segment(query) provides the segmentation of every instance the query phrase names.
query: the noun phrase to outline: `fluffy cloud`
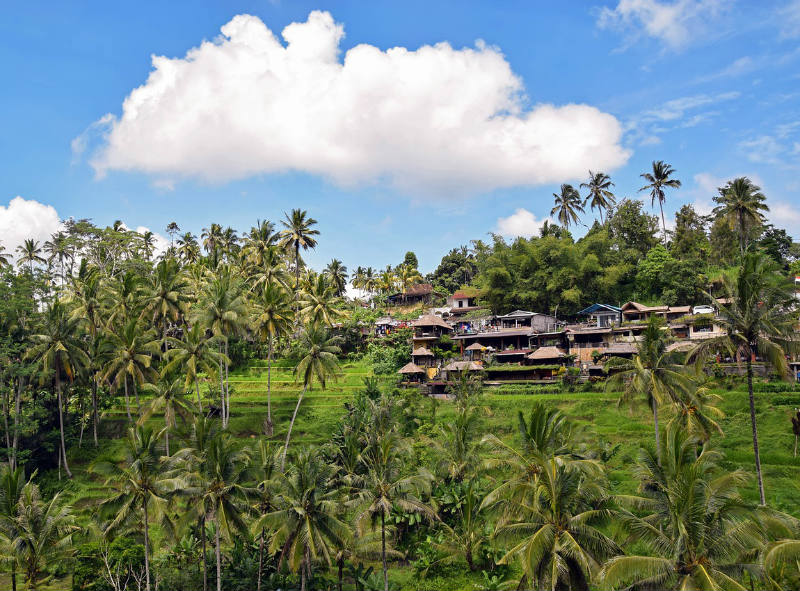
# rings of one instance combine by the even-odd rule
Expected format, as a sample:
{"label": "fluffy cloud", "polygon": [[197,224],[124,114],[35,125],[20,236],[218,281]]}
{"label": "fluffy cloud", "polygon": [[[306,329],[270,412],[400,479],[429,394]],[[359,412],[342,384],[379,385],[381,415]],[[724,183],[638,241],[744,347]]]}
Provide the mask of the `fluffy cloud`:
{"label": "fluffy cloud", "polygon": [[[152,57],[153,70],[146,81],[124,100],[121,117],[107,115],[89,128],[90,135],[101,131],[102,142],[89,159],[99,176],[111,170],[142,171],[160,180],[193,177],[218,182],[260,174],[294,170],[321,175],[344,187],[384,181],[399,187],[438,193],[463,193],[512,186],[562,182],[583,175],[587,169],[613,170],[626,162],[630,154],[620,145],[622,128],[615,117],[585,104],[527,106],[523,85],[499,50],[478,42],[475,48],[455,49],[445,42],[412,50],[400,47],[384,50],[362,43],[340,56],[339,45],[345,31],[327,12],[313,11],[305,22],[291,24],[282,31],[283,43],[257,17],[239,14],[221,28],[222,36],[190,50],[183,58]],[[88,150],[86,136],[73,142],[77,151]]]}
{"label": "fluffy cloud", "polygon": [[507,217],[497,219],[496,232],[503,236],[512,238],[517,237],[529,238],[538,235],[540,230],[545,222],[554,223],[549,217],[539,221],[533,213],[523,208],[518,208],[513,214]]}
{"label": "fluffy cloud", "polygon": [[784,228],[796,241],[800,236],[800,209],[794,204],[783,201],[779,201],[769,204],[770,210],[767,214],[768,221],[778,228]]}
{"label": "fluffy cloud", "polygon": [[630,36],[628,43],[632,43],[643,35],[658,40],[671,50],[679,50],[689,45],[691,41],[708,28],[708,22],[719,15],[725,6],[722,0],[680,0],[670,1],[648,0],[620,0],[615,8],[604,7],[599,13],[597,24],[601,28],[609,28],[623,31]]}
{"label": "fluffy cloud", "polygon": [[42,243],[50,239],[51,235],[59,230],[62,225],[57,212],[52,206],[46,205],[34,200],[27,200],[18,196],[10,200],[7,206],[0,205],[0,243],[9,254],[14,255],[17,247],[23,244],[24,240],[32,238]]}

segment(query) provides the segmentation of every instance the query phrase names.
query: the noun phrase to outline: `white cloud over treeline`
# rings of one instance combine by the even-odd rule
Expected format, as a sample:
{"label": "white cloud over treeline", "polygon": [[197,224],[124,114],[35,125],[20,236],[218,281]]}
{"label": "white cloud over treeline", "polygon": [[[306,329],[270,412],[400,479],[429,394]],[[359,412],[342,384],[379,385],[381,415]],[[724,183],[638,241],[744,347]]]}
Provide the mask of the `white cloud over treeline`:
{"label": "white cloud over treeline", "polygon": [[313,11],[305,22],[292,23],[282,30],[282,42],[258,17],[239,14],[221,28],[222,35],[188,51],[184,57],[153,56],[150,77],[124,100],[121,116],[105,115],[86,130],[102,139],[92,152],[87,137],[75,138],[74,149],[87,152],[98,176],[114,170],[141,171],[162,182],[191,176],[216,183],[266,173],[299,171],[322,176],[344,187],[384,181],[396,187],[442,194],[460,194],[512,186],[557,183],[584,175],[588,169],[612,170],[626,163],[630,153],[621,145],[622,127],[615,117],[587,104],[529,104],[522,82],[498,48],[478,42],[474,48],[457,49],[445,42],[412,50],[400,46],[383,50],[369,44],[357,44],[341,56],[340,45],[345,29],[327,12]]}

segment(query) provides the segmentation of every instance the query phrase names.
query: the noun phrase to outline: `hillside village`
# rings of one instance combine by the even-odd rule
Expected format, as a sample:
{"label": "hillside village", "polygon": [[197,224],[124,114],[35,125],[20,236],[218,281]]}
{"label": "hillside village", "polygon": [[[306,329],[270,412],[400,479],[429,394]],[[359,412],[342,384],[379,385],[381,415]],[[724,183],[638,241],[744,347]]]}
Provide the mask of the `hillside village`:
{"label": "hillside village", "polygon": [[[719,315],[718,305],[728,304],[726,297],[711,302],[673,306],[644,304],[631,300],[620,306],[595,302],[570,319],[560,319],[551,314],[524,310],[516,310],[493,316],[480,302],[480,291],[473,289],[462,289],[450,294],[443,306],[434,306],[434,293],[430,284],[421,283],[386,298],[387,304],[418,303],[423,305],[419,317],[412,320],[396,320],[390,314],[375,320],[373,334],[376,338],[386,336],[399,329],[411,329],[409,344],[411,360],[397,371],[406,384],[424,386],[427,393],[441,393],[461,373],[485,372],[487,385],[507,382],[548,383],[566,374],[578,381],[604,378],[609,370],[604,364],[612,358],[632,358],[637,352],[637,345],[649,321],[654,318],[671,337],[667,351],[689,352],[698,342],[724,335],[726,330],[716,320]],[[718,357],[719,362],[728,364],[727,371],[738,373],[741,369],[737,359]],[[800,370],[800,360],[795,356],[788,361],[796,380]],[[455,355],[436,355],[444,343],[446,351],[455,350]],[[754,357],[756,371],[763,373],[764,369]],[[795,281],[800,299],[800,276]]]}

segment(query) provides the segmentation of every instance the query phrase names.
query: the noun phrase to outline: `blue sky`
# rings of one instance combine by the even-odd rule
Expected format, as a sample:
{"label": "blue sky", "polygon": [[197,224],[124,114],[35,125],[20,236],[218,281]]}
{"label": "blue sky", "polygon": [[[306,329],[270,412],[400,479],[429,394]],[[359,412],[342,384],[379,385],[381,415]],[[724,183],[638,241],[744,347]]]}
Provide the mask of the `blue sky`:
{"label": "blue sky", "polygon": [[9,251],[25,236],[46,236],[61,217],[88,217],[103,225],[120,218],[130,227],[146,227],[161,233],[171,219],[197,234],[212,221],[245,230],[258,219],[278,220],[289,208],[302,207],[318,220],[322,240],[309,262],[319,267],[335,256],[349,266],[398,264],[407,249],[417,252],[423,270],[431,270],[447,250],[493,231],[527,235],[547,217],[560,182],[581,183],[589,168],[609,171],[619,197],[634,196],[652,159],[672,163],[684,186],[667,197],[668,216],[686,202],[706,211],[716,186],[735,175],[749,174],[762,185],[773,211],[772,221],[800,239],[800,2],[610,0],[596,3],[466,2],[257,2],[7,3],[0,24],[0,63],[6,79],[0,103],[0,240]]}

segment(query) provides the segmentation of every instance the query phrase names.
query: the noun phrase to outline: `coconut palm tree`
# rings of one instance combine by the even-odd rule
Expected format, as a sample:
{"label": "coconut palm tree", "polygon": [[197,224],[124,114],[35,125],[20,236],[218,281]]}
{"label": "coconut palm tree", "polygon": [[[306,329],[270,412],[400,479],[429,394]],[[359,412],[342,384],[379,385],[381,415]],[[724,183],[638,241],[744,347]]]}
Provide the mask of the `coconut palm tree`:
{"label": "coconut palm tree", "polygon": [[0,240],[0,268],[6,266],[10,264],[10,254],[5,249]]}
{"label": "coconut palm tree", "polygon": [[339,301],[335,288],[331,285],[324,274],[317,275],[309,289],[304,291],[301,297],[300,304],[301,308],[300,313],[307,323],[327,326],[331,326],[335,320],[342,316],[342,311],[335,306]]}
{"label": "coconut palm tree", "polygon": [[[259,517],[276,510],[275,497],[279,484],[277,479],[279,475],[280,448],[272,442],[261,440],[255,448],[251,464],[257,483],[257,502],[256,507]],[[259,528],[257,523],[254,523],[252,530],[259,540],[259,563],[257,573],[257,591],[261,591],[261,586],[266,535],[266,531],[264,527]]]}
{"label": "coconut palm tree", "polygon": [[482,506],[482,497],[478,489],[479,483],[476,479],[472,479],[467,482],[462,501],[456,509],[456,521],[454,527],[446,523],[441,524],[445,532],[445,540],[437,545],[437,549],[446,556],[444,560],[452,562],[457,558],[463,557],[470,571],[476,571],[478,566],[475,562],[475,554],[484,543],[488,541],[487,522]]}
{"label": "coconut palm tree", "polygon": [[336,296],[341,297],[345,294],[348,277],[347,267],[343,265],[341,261],[334,258],[326,267],[324,273]]}
{"label": "coconut palm tree", "polygon": [[299,310],[299,298],[300,256],[300,250],[314,249],[318,243],[315,237],[319,235],[319,231],[312,227],[318,223],[315,219],[308,217],[305,210],[297,209],[293,209],[290,214],[284,214],[285,220],[281,222],[285,229],[281,231],[281,244],[285,249],[290,249],[294,252],[295,264],[295,295],[296,309]]}
{"label": "coconut palm tree", "polygon": [[187,397],[187,388],[184,380],[177,378],[171,380],[162,378],[157,384],[145,384],[143,390],[153,395],[146,405],[138,421],[139,426],[143,424],[155,413],[163,413],[165,426],[162,431],[165,439],[165,456],[170,457],[169,433],[171,429],[175,429],[177,424],[176,418],[180,417],[184,423],[188,423],[195,410],[192,404]]}
{"label": "coconut palm tree", "polygon": [[250,511],[247,501],[248,497],[255,497],[259,491],[246,485],[250,457],[246,450],[242,450],[227,433],[214,433],[209,439],[203,455],[197,463],[203,505],[207,507],[215,525],[215,546],[217,591],[222,591],[221,533],[223,528],[230,540],[234,531],[244,533],[248,529],[243,517]]}
{"label": "coconut palm tree", "polygon": [[272,222],[265,220],[257,220],[257,223],[244,238],[244,245],[242,249],[242,255],[248,264],[257,267],[263,266],[266,253],[274,246],[278,236],[275,232],[275,227]]}
{"label": "coconut palm tree", "polygon": [[615,205],[615,197],[610,188],[614,186],[607,174],[600,172],[595,173],[589,170],[589,181],[585,183],[580,183],[580,188],[587,188],[588,192],[587,196],[583,204],[584,208],[588,203],[593,211],[596,207],[599,212],[601,225],[603,225],[603,211],[609,209]]}
{"label": "coconut palm tree", "polygon": [[768,256],[759,252],[748,252],[743,256],[741,266],[734,272],[723,275],[723,290],[730,303],[724,303],[709,295],[720,313],[714,321],[722,330],[723,335],[702,341],[689,352],[688,359],[701,361],[711,354],[724,353],[745,363],[748,388],[752,436],[760,500],[762,505],[766,504],[760,458],[756,414],[753,390],[753,372],[752,363],[757,355],[782,376],[787,377],[789,372],[786,354],[800,350],[800,339],[794,328],[797,323],[798,303],[794,296],[793,286],[781,273],[776,263]]}
{"label": "coconut palm tree", "polygon": [[262,254],[260,264],[251,266],[250,275],[252,284],[251,291],[256,292],[263,290],[266,285],[275,284],[287,289],[289,285],[289,279],[281,253],[281,249],[274,245],[270,245]]}
{"label": "coconut palm tree", "polygon": [[570,184],[561,184],[560,193],[553,193],[555,204],[549,215],[556,215],[560,224],[566,228],[573,224],[579,223],[579,217],[578,212],[583,213],[584,210],[579,192]]}
{"label": "coconut palm tree", "polygon": [[215,258],[217,252],[221,249],[224,238],[222,226],[216,223],[212,223],[208,228],[202,228],[201,237],[203,241],[203,247],[209,257]]}
{"label": "coconut palm tree", "polygon": [[408,290],[413,285],[422,281],[422,276],[418,270],[408,265],[403,264],[398,267],[396,271],[397,280],[404,291]]}
{"label": "coconut palm tree", "polygon": [[44,251],[48,253],[48,263],[52,265],[56,261],[58,261],[59,269],[59,273],[62,287],[65,279],[65,261],[72,260],[72,250],[67,236],[65,232],[60,231],[53,234],[50,239],[44,243]]}
{"label": "coconut palm tree", "polygon": [[388,569],[386,547],[386,520],[394,507],[409,513],[416,513],[432,519],[435,512],[419,498],[429,491],[432,475],[423,469],[411,474],[406,474],[405,465],[410,449],[408,442],[396,432],[396,423],[390,410],[377,413],[373,411],[373,429],[368,442],[362,454],[365,473],[357,483],[358,487],[354,503],[359,507],[355,522],[363,530],[367,525],[374,527],[379,520],[381,535],[381,554],[384,583],[384,591],[388,591]]}
{"label": "coconut palm tree", "polygon": [[151,280],[144,293],[142,315],[149,317],[154,326],[160,326],[162,339],[162,349],[166,351],[167,341],[167,333],[170,323],[175,324],[182,320],[190,304],[189,283],[181,271],[178,262],[173,259],[160,260],[156,267]]}
{"label": "coconut palm tree", "polygon": [[[0,534],[10,541],[15,539],[18,533],[17,524],[19,509],[19,501],[21,500],[24,488],[27,482],[25,478],[24,467],[20,466],[13,468],[8,465],[1,465],[0,470]],[[17,560],[12,556],[10,560],[12,591],[16,591]]]}
{"label": "coconut palm tree", "polygon": [[171,249],[174,249],[175,237],[180,231],[180,228],[176,221],[171,221],[166,227],[166,232],[170,235],[170,239],[171,243],[170,245]]}
{"label": "coconut palm tree", "polygon": [[294,455],[288,469],[277,477],[273,503],[276,509],[265,514],[254,525],[257,530],[270,529],[274,531],[270,541],[270,552],[279,554],[279,564],[287,563],[293,572],[300,571],[301,591],[305,591],[308,579],[312,577],[313,560],[322,560],[328,565],[332,564],[336,547],[352,537],[349,526],[340,519],[344,508],[341,492],[336,485],[337,467],[327,463],[314,450],[304,450]]}
{"label": "coconut palm tree", "polygon": [[187,480],[171,466],[168,458],[162,456],[158,443],[164,431],[156,433],[147,426],[130,427],[125,442],[125,460],[122,467],[112,462],[102,461],[91,466],[90,471],[106,477],[106,485],[113,487],[114,493],[102,503],[112,511],[112,517],[105,529],[106,534],[112,533],[131,520],[137,521],[141,518],[144,536],[145,566],[145,579],[146,589],[150,591],[150,546],[149,527],[151,519],[159,520],[163,528],[169,531],[172,527],[167,509],[169,498],[183,489],[187,489]]}
{"label": "coconut palm tree", "polygon": [[108,380],[118,393],[121,387],[125,396],[128,421],[132,421],[130,410],[128,383],[132,384],[137,404],[137,411],[141,408],[138,393],[138,387],[155,379],[157,373],[152,366],[152,358],[160,352],[159,344],[152,329],[144,329],[143,324],[138,318],[132,318],[115,332],[108,332],[108,338],[112,351],[110,358],[106,364],[102,376],[104,380]]}
{"label": "coconut palm tree", "polygon": [[29,274],[33,274],[33,266],[36,264],[42,264],[46,263],[46,259],[42,255],[43,251],[38,241],[31,239],[25,239],[23,244],[17,247],[16,252],[18,253],[17,266],[21,267],[26,264],[28,265]]}
{"label": "coconut palm tree", "polygon": [[67,558],[71,555],[72,535],[81,528],[75,527],[69,504],[61,502],[60,493],[56,493],[49,501],[43,501],[38,486],[28,481],[23,488],[17,506],[17,515],[14,526],[15,535],[11,542],[16,558],[25,573],[29,589],[35,590],[46,573],[49,566]]}
{"label": "coconut palm tree", "polygon": [[162,370],[168,374],[181,368],[185,373],[184,387],[188,388],[193,384],[196,391],[198,407],[201,413],[203,409],[200,393],[199,373],[213,374],[222,365],[230,362],[224,355],[215,349],[212,340],[206,337],[206,331],[200,323],[195,323],[188,329],[183,331],[183,339],[168,338],[169,348],[165,356],[167,363]]}
{"label": "coconut palm tree", "polygon": [[305,352],[294,371],[295,380],[302,380],[303,388],[299,396],[289,424],[281,462],[281,471],[285,468],[286,453],[287,453],[293,428],[303,397],[313,386],[315,379],[324,390],[328,380],[335,379],[339,374],[339,365],[337,357],[341,350],[338,344],[340,339],[335,336],[331,337],[326,328],[315,325],[309,325],[301,335],[301,345]]}
{"label": "coconut palm tree", "polygon": [[733,577],[743,570],[742,556],[761,545],[760,529],[750,506],[741,499],[737,490],[748,478],[742,470],[729,471],[720,467],[721,455],[707,448],[697,455],[695,442],[680,429],[669,429],[659,440],[660,453],[646,449],[641,450],[637,471],[640,482],[639,495],[618,496],[618,503],[632,510],[621,510],[618,514],[624,528],[648,550],[647,555],[623,555],[612,558],[604,565],[599,577],[604,589],[639,587],[673,589],[746,589]]}
{"label": "coconut palm tree", "polygon": [[618,402],[619,407],[624,404],[632,405],[642,399],[647,403],[653,413],[655,442],[659,439],[658,405],[669,402],[680,408],[689,400],[693,391],[691,378],[679,362],[676,352],[667,352],[668,338],[667,333],[662,329],[663,323],[655,314],[650,318],[642,335],[642,339],[637,345],[637,352],[632,359],[612,358],[608,363],[608,367],[614,369],[614,373],[607,383],[607,389],[617,389],[622,385],[622,393]]}
{"label": "coconut palm tree", "polygon": [[670,178],[675,172],[672,166],[662,161],[652,161],[652,171],[639,175],[649,183],[638,190],[641,191],[650,190],[651,202],[651,207],[658,201],[661,213],[664,241],[665,245],[667,241],[667,234],[663,209],[663,204],[666,198],[665,188],[681,188],[681,180]]}
{"label": "coconut palm tree", "polygon": [[105,288],[102,301],[106,319],[106,325],[125,324],[129,319],[142,313],[143,295],[142,281],[140,276],[131,269],[107,280],[104,285]]}
{"label": "coconut palm tree", "polygon": [[214,336],[221,340],[224,351],[224,356],[221,360],[220,373],[220,380],[223,428],[227,427],[230,410],[230,397],[228,379],[229,359],[228,355],[230,338],[241,334],[245,327],[248,316],[247,302],[244,295],[242,282],[235,276],[233,271],[228,265],[222,265],[200,295],[195,320],[210,330]]}
{"label": "coconut palm tree", "polygon": [[289,297],[286,291],[281,285],[274,283],[265,285],[255,304],[254,315],[251,323],[253,330],[267,346],[267,417],[265,425],[266,436],[271,437],[273,433],[273,425],[271,407],[271,373],[274,339],[279,337],[288,332],[291,325],[291,306]]}
{"label": "coconut palm tree", "polygon": [[714,200],[718,205],[713,212],[716,216],[724,218],[728,223],[731,229],[738,233],[740,245],[740,252],[743,257],[747,246],[748,237],[753,233],[753,229],[761,228],[766,220],[763,212],[770,211],[765,202],[766,198],[759,187],[746,177],[739,177],[729,182],[723,187],[719,189],[719,195],[715,196]]}
{"label": "coconut palm tree", "polygon": [[196,263],[200,257],[200,249],[196,237],[190,232],[185,232],[178,240],[178,252],[182,259],[187,263]]}
{"label": "coconut palm tree", "polygon": [[41,369],[41,379],[51,378],[57,395],[61,449],[60,454],[67,476],[71,478],[72,474],[68,466],[66,455],[62,391],[62,380],[66,378],[71,383],[83,367],[87,366],[88,360],[80,338],[80,324],[78,320],[71,318],[64,304],[56,299],[45,311],[40,333],[31,337],[33,345],[27,352],[27,358],[34,360]]}
{"label": "coconut palm tree", "polygon": [[546,584],[550,589],[588,589],[592,574],[605,559],[621,552],[620,548],[598,528],[611,514],[603,479],[589,476],[575,464],[560,462],[557,458],[542,455],[537,463],[541,466],[536,485],[529,488],[520,507],[519,515],[503,517],[498,522],[496,535],[501,540],[513,544],[499,562],[504,565],[518,559],[524,573],[520,588],[526,583],[541,588]]}

